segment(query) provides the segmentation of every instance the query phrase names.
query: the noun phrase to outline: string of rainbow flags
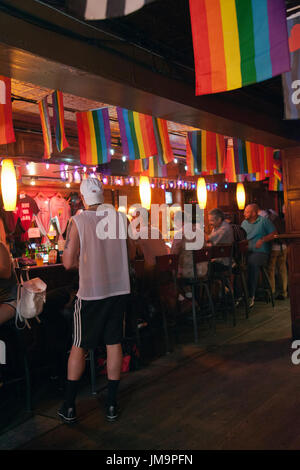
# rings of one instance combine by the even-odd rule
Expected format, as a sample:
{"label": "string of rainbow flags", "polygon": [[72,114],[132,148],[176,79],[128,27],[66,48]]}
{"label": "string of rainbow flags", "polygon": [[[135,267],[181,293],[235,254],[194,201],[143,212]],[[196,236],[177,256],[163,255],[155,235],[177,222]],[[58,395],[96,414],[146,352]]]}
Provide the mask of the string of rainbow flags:
{"label": "string of rainbow flags", "polygon": [[[231,138],[212,132],[204,130],[187,131],[186,142],[186,176],[204,176],[220,174],[225,174],[225,183],[232,183],[246,181],[261,181],[269,178],[269,189],[275,191],[282,191],[282,169],[280,151],[269,147],[235,138]],[[168,165],[175,160],[169,137],[167,121],[163,119],[117,107],[117,115],[124,158],[134,162],[134,173],[141,175],[146,175],[152,178],[168,178]],[[101,165],[110,163],[113,155],[109,114],[108,107],[82,112],[77,112],[76,116],[80,154],[80,163],[85,167],[95,167],[101,174]],[[53,124],[57,150],[62,153],[69,145],[65,135],[63,93],[57,89],[50,95],[53,107]],[[0,145],[14,142],[15,138],[13,129],[11,99],[10,94],[11,86],[10,79],[1,76],[0,79],[5,80],[7,97],[5,104],[0,104]],[[44,143],[44,159],[49,160],[53,152],[51,126],[51,122],[48,107],[48,95],[38,102]],[[176,186],[185,189],[192,188],[193,182],[179,184],[177,179]],[[170,186],[165,181],[161,186]]]}

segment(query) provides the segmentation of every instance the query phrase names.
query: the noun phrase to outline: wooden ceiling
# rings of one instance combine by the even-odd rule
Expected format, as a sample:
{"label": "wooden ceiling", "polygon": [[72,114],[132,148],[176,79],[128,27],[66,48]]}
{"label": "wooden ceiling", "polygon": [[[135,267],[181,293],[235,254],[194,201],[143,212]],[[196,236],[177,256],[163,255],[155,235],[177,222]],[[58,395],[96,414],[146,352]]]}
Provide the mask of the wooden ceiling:
{"label": "wooden ceiling", "polygon": [[[194,63],[188,4],[188,0],[176,0],[176,9],[173,0],[157,0],[138,11],[125,17],[95,22],[78,21],[68,15],[67,0],[45,0],[41,2],[34,0],[2,0],[0,4],[0,11],[3,27],[0,31],[0,62],[2,73],[12,77],[13,109],[14,122],[17,127],[41,130],[37,102],[52,92],[51,86],[64,91],[65,122],[68,135],[77,136],[75,112],[108,105],[113,137],[119,134],[115,105],[119,105],[167,119],[172,144],[176,143],[182,149],[187,130],[197,128],[212,130],[228,135],[235,135],[255,141],[280,147],[297,145],[300,140],[297,121],[284,121],[281,76],[231,92],[202,97],[194,97]],[[286,0],[287,7],[293,7],[298,1]],[[37,86],[27,82],[38,83],[45,86]]]}
{"label": "wooden ceiling", "polygon": [[[41,129],[38,102],[48,96],[49,113],[51,118],[53,114],[52,102],[50,96],[54,90],[27,83],[12,79],[11,84],[13,119],[16,128],[23,129],[27,128],[37,130]],[[117,116],[116,107],[108,104],[64,93],[63,95],[64,101],[64,107],[65,127],[67,136],[73,136],[77,137],[76,116],[76,112],[81,111],[86,111],[103,107],[108,107],[110,120],[111,132],[113,138],[119,140],[120,134]],[[167,121],[171,144],[174,152],[178,158],[185,156],[185,141],[187,131],[195,128],[181,124]],[[117,153],[115,158],[121,158],[121,152]]]}

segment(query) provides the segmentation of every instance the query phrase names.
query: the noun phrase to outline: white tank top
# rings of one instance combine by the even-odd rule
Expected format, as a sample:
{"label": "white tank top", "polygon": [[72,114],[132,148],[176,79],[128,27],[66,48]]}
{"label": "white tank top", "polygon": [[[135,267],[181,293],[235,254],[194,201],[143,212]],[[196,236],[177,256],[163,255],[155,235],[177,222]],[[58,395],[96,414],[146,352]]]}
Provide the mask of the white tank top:
{"label": "white tank top", "polygon": [[[108,238],[103,240],[98,238],[96,232],[97,225],[102,218],[94,211],[87,210],[73,217],[77,227],[80,239],[79,276],[79,289],[77,295],[81,300],[96,300],[130,293],[130,285],[126,239],[110,239]],[[117,216],[117,221],[121,220]]]}

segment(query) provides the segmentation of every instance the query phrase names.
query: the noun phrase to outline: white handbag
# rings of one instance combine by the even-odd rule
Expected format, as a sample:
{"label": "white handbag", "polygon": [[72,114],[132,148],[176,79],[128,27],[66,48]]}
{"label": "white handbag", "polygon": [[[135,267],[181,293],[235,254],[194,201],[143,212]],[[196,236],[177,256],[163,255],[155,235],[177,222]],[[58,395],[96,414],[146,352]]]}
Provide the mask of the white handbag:
{"label": "white handbag", "polygon": [[42,312],[44,305],[46,301],[46,293],[47,285],[39,278],[29,279],[29,275],[27,270],[27,280],[23,282],[22,274],[20,274],[20,282],[18,286],[17,302],[16,313],[16,325],[18,329],[23,329],[17,326],[18,319],[19,320],[26,323],[23,328],[27,327],[31,328],[29,323],[27,320],[35,317],[37,321],[40,322],[38,315]]}

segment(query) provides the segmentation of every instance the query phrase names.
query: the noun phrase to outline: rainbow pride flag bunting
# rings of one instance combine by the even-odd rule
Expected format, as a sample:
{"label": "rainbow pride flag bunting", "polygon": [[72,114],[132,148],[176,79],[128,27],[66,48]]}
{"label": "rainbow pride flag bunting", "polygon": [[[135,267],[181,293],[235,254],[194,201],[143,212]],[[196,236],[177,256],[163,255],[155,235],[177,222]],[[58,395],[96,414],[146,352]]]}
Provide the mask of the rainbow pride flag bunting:
{"label": "rainbow pride flag bunting", "polygon": [[237,174],[249,174],[259,172],[260,170],[259,149],[258,144],[253,143],[237,138],[233,138],[233,144],[235,163],[235,169]]}
{"label": "rainbow pride flag bunting", "polygon": [[76,113],[77,124],[80,152],[80,163],[88,165],[96,165],[111,162],[111,133],[110,128],[108,108],[101,108],[99,109],[93,110],[86,112],[80,112]]}
{"label": "rainbow pride flag bunting", "polygon": [[139,173],[144,173],[148,171],[149,169],[149,159],[148,158],[144,159],[134,160],[134,172]]}
{"label": "rainbow pride flag bunting", "polygon": [[224,162],[226,145],[224,136],[212,132],[201,130],[197,131],[191,131],[187,132],[186,147],[186,153],[187,175],[192,176],[192,175],[222,173],[224,170]]}
{"label": "rainbow pride flag bunting", "polygon": [[259,165],[260,169],[258,173],[256,173],[256,177],[257,181],[262,180],[263,180],[273,174],[273,157],[274,149],[270,147],[267,147],[262,145],[258,145],[259,157]]}
{"label": "rainbow pride flag bunting", "polygon": [[225,177],[226,181],[231,182],[237,182],[237,177],[235,165],[234,150],[232,146],[228,146],[227,148],[226,155],[225,175]]}
{"label": "rainbow pride flag bunting", "polygon": [[196,75],[196,95],[209,94],[231,90],[254,83],[263,81],[290,70],[290,62],[285,5],[284,0],[189,0]]}
{"label": "rainbow pride flag bunting", "polygon": [[153,125],[152,116],[147,115],[117,107],[117,114],[119,123],[123,152],[123,154],[131,160],[147,158],[154,155],[157,155],[157,148]]}
{"label": "rainbow pride flag bunting", "polygon": [[64,114],[63,95],[61,91],[56,90],[52,95],[53,111],[54,124],[56,141],[56,145],[59,152],[62,152],[65,148],[69,147],[65,134],[64,121]]}
{"label": "rainbow pride flag bunting", "polygon": [[167,121],[163,119],[153,117],[153,125],[157,148],[157,152],[159,160],[160,165],[164,165],[169,163],[174,160],[173,150],[170,143],[167,125]]}
{"label": "rainbow pride flag bunting", "polygon": [[158,157],[157,156],[153,156],[155,157],[149,158],[149,165],[148,176],[151,177],[167,177],[167,165],[161,165]]}
{"label": "rainbow pride flag bunting", "polygon": [[269,190],[272,191],[283,191],[283,185],[281,181],[274,175],[269,178]]}
{"label": "rainbow pride flag bunting", "polygon": [[49,112],[48,108],[47,97],[46,97],[38,103],[42,128],[44,144],[44,159],[49,159],[51,156],[53,150],[52,143],[51,129]]}
{"label": "rainbow pride flag bunting", "polygon": [[16,141],[15,137],[12,118],[11,88],[11,79],[0,75],[0,145],[7,144]]}

